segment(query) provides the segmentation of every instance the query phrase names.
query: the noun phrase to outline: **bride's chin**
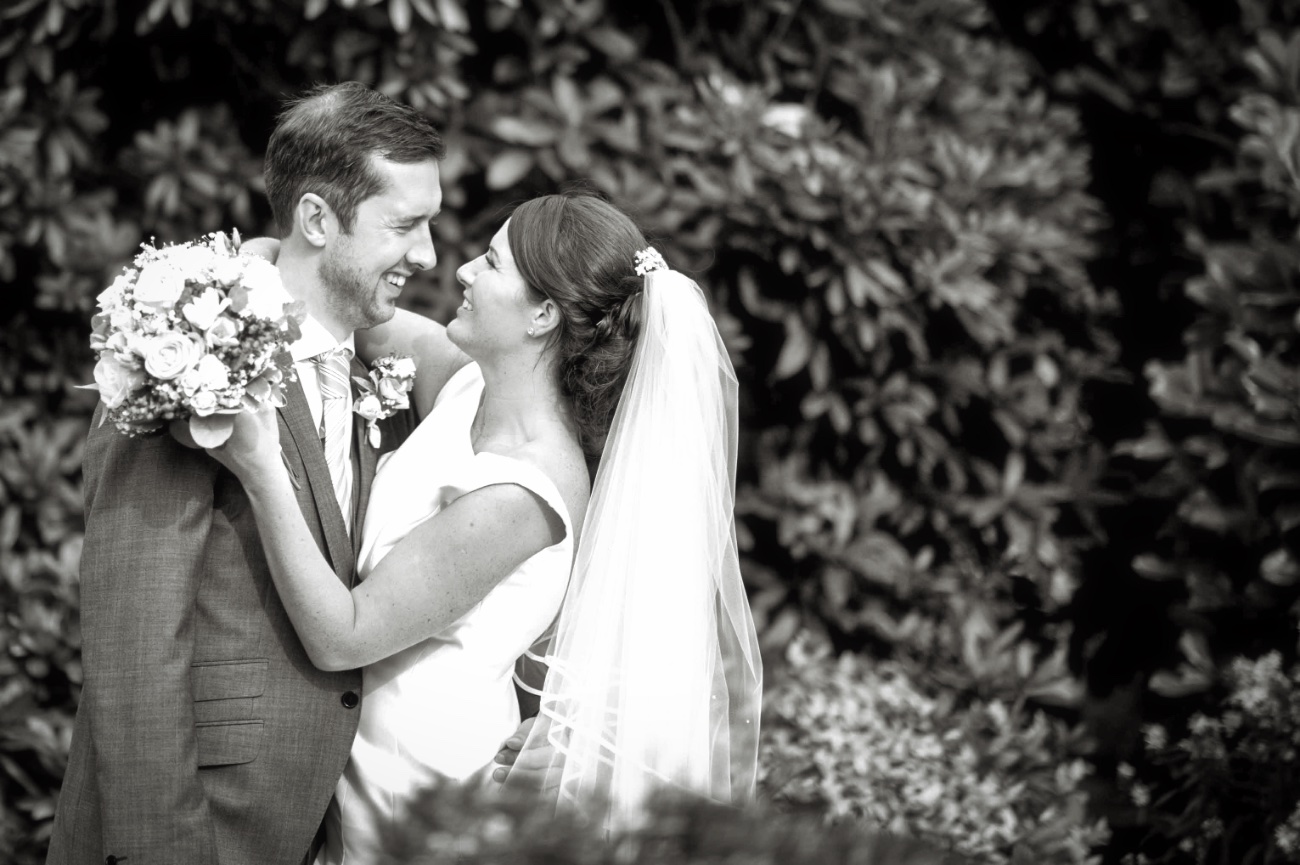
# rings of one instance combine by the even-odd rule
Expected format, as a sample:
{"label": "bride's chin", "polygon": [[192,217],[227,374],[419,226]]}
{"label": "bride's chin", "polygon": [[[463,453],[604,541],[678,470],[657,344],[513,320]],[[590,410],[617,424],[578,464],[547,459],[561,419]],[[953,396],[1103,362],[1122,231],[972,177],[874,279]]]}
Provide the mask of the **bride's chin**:
{"label": "bride's chin", "polygon": [[447,337],[449,341],[468,354],[466,347],[462,339],[461,328],[461,323],[458,317],[453,317],[446,326],[445,331]]}

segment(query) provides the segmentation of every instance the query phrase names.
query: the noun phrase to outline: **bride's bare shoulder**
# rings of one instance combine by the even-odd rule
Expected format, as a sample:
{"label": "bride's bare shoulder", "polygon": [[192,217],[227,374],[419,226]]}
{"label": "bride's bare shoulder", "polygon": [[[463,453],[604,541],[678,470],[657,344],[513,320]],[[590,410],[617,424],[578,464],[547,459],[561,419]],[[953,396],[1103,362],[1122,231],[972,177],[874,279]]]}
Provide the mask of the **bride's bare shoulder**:
{"label": "bride's bare shoulder", "polygon": [[590,492],[590,479],[581,448],[576,442],[557,436],[533,440],[515,449],[511,456],[529,464],[543,473],[555,486],[564,500],[570,516],[570,522],[576,526],[581,525]]}

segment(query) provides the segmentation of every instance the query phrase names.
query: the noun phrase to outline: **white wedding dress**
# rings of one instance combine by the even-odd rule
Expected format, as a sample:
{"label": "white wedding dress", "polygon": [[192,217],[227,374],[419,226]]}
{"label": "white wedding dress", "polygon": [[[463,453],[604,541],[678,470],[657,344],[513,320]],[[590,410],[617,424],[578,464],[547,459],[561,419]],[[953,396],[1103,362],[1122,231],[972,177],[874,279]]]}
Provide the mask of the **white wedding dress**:
{"label": "white wedding dress", "polygon": [[493,484],[520,484],[543,500],[564,520],[564,540],[535,554],[491,590],[483,600],[443,632],[365,669],[359,726],[347,765],[326,818],[326,842],[315,865],[369,865],[378,859],[384,837],[416,792],[438,774],[469,783],[488,783],[493,756],[519,724],[520,716],[512,678],[515,662],[552,625],[564,597],[573,559],[573,525],[559,491],[544,473],[524,461],[472,449],[470,430],[484,386],[479,365],[473,363],[455,373],[440,393],[431,412],[400,447],[382,459],[375,476],[364,526],[358,572],[362,579],[413,528],[465,493]]}

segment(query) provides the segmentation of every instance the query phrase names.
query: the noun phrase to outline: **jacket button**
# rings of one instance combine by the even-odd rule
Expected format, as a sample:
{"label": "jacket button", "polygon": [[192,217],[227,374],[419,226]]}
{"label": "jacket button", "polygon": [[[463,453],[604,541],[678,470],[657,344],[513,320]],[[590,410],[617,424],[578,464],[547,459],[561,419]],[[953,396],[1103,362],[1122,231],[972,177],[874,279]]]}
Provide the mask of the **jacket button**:
{"label": "jacket button", "polygon": [[354,709],[359,703],[359,697],[354,691],[347,691],[341,695],[341,704],[348,709]]}

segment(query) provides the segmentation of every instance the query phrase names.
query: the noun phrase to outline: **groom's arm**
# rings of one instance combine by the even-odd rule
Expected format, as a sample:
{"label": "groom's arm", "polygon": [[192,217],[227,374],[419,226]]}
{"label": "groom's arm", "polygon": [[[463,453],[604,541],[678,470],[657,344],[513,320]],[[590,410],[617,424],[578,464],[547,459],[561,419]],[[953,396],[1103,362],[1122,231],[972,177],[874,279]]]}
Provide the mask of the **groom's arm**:
{"label": "groom's arm", "polygon": [[[103,853],[134,863],[218,863],[214,834],[204,790],[198,776],[190,669],[193,653],[194,610],[211,521],[217,464],[200,451],[188,451],[167,434],[129,439],[106,424],[89,435],[85,464],[86,532],[81,565],[83,656],[86,678],[82,711],[90,711],[103,832]],[[103,406],[91,422],[98,425]]]}

